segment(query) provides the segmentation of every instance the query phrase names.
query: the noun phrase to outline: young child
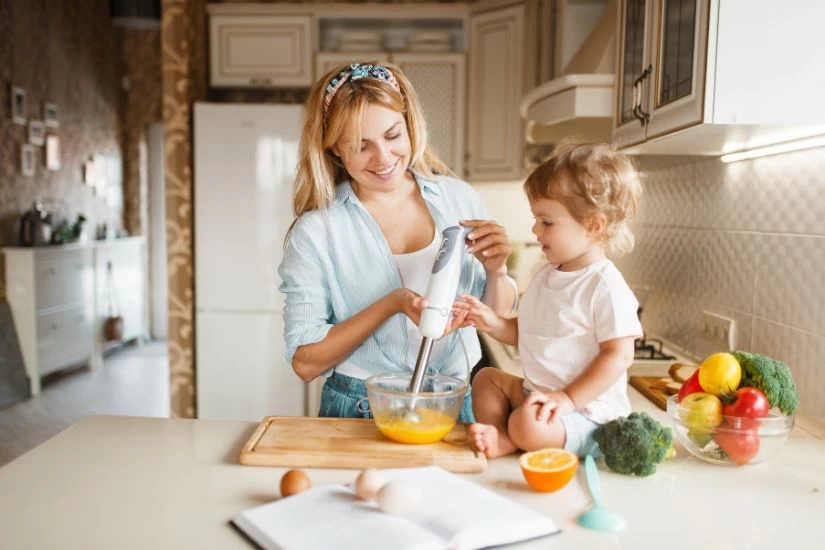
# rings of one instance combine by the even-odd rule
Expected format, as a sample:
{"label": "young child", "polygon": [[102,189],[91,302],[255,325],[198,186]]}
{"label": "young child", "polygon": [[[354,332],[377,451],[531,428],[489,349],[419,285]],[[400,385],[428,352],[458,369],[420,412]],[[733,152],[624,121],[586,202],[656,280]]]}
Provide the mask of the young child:
{"label": "young child", "polygon": [[525,450],[561,446],[581,456],[599,453],[592,434],[598,425],[630,413],[626,372],[634,359],[634,340],[642,335],[635,297],[615,265],[607,258],[607,252],[617,256],[632,249],[634,241],[626,221],[633,216],[642,190],[632,162],[608,145],[564,142],[527,178],[524,187],[535,220],[532,229],[548,262],[535,276],[522,297],[517,318],[503,318],[472,296],[463,296],[457,307],[467,310],[466,324],[474,324],[476,328],[507,344],[518,345],[524,371],[524,379],[490,367],[479,372],[472,385],[473,409],[477,422],[469,427],[475,447],[490,458]]}

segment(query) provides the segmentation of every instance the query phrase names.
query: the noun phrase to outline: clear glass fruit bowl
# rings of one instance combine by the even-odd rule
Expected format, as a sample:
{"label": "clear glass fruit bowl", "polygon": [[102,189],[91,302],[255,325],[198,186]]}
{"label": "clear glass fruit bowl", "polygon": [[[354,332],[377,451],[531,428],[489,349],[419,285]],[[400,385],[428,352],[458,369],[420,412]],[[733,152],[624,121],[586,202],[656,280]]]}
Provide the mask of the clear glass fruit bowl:
{"label": "clear glass fruit bowl", "polygon": [[454,377],[437,374],[424,376],[420,392],[413,394],[408,391],[412,374],[378,374],[365,380],[370,408],[377,427],[387,437],[398,442],[416,444],[432,443],[440,440],[450,432],[456,424],[467,388],[467,383]]}
{"label": "clear glass fruit bowl", "polygon": [[672,422],[676,439],[694,456],[709,463],[727,465],[742,465],[759,463],[773,456],[782,446],[793,428],[795,417],[781,414],[772,410],[766,418],[754,419],[720,415],[707,415],[699,408],[687,408],[679,404],[677,395],[672,395],[667,402],[667,412]]}

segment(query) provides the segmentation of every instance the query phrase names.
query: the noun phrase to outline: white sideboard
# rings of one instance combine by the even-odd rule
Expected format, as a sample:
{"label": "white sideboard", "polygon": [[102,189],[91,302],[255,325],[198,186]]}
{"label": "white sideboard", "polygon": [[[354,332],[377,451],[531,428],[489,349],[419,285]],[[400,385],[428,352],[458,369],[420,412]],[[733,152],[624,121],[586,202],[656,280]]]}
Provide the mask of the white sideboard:
{"label": "white sideboard", "polygon": [[[144,240],[141,236],[116,240],[48,247],[4,247],[6,270],[7,301],[10,305],[33,396],[40,394],[40,377],[57,370],[86,362],[94,369],[102,367],[102,354],[109,344],[105,341],[103,328],[112,303],[115,313],[124,317],[123,341],[144,338],[146,331],[144,256]],[[108,275],[110,263],[113,275]]]}

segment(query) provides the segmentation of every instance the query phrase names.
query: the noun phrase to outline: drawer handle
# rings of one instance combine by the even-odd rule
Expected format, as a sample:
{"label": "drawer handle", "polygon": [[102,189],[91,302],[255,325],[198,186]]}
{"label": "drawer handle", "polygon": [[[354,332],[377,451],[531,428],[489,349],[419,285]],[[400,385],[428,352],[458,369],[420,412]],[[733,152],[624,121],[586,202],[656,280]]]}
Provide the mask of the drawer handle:
{"label": "drawer handle", "polygon": [[268,85],[272,83],[272,79],[270,78],[250,78],[250,84],[255,85]]}
{"label": "drawer handle", "polygon": [[56,268],[52,267],[53,268],[49,268],[47,273],[50,275],[56,275],[57,273],[57,272]]}
{"label": "drawer handle", "polygon": [[54,332],[55,331],[58,329],[58,325],[57,323],[53,321],[51,324],[51,328]]}

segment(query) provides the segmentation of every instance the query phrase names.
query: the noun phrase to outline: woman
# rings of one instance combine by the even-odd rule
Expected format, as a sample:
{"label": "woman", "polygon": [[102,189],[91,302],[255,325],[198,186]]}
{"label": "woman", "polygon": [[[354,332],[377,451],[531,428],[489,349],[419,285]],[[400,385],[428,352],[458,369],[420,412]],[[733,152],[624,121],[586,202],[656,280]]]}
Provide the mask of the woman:
{"label": "woman", "polygon": [[[504,229],[490,221],[478,194],[466,183],[447,175],[450,171],[427,146],[426,125],[415,92],[406,77],[395,65],[349,65],[333,70],[316,83],[309,93],[294,200],[295,219],[286,240],[285,255],[279,271],[283,281],[286,357],[299,377],[306,381],[326,376],[319,415],[338,417],[369,416],[363,379],[376,374],[412,371],[421,340],[416,325],[426,304],[423,298],[444,228],[460,224],[472,228],[467,243],[478,262],[467,253],[458,290],[479,297],[500,314],[514,306],[515,286],[506,274],[505,261],[512,250]],[[435,343],[427,370],[467,379],[468,369],[480,359],[480,342],[473,326],[445,335]],[[459,420],[473,422],[469,390]],[[467,351],[467,359],[461,348],[459,332]]]}

